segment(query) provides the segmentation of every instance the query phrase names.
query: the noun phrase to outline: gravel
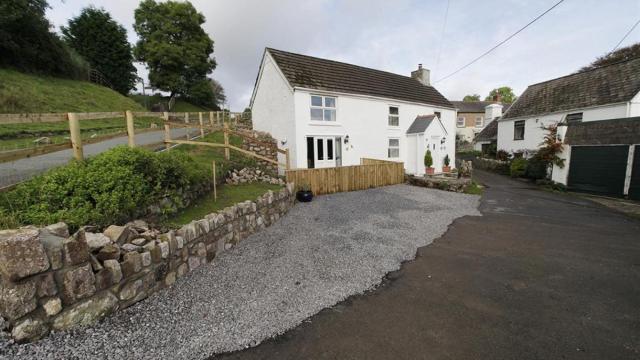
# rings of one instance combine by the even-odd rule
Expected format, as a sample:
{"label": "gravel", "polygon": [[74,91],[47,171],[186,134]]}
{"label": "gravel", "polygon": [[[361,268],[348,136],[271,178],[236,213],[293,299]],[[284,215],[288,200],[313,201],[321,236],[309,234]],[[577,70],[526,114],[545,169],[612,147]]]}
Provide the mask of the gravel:
{"label": "gravel", "polygon": [[96,325],[68,332],[55,333],[36,343],[23,345],[0,344],[0,358],[25,359],[97,359],[202,359],[217,353],[238,350],[259,344],[263,340],[283,333],[325,308],[330,307],[352,295],[362,293],[375,287],[388,272],[399,269],[402,262],[414,258],[418,247],[427,245],[443,234],[454,219],[467,215],[478,215],[478,197],[403,185],[317,197],[312,203],[297,205],[275,225],[242,241],[237,247],[225,252],[208,265],[201,267],[180,280],[174,285],[125,310],[115,314]]}

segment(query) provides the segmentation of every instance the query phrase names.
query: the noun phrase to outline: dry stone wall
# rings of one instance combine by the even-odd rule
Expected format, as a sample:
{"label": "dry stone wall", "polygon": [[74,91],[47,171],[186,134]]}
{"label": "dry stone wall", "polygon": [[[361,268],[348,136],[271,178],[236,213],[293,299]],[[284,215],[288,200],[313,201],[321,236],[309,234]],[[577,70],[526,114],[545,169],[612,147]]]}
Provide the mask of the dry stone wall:
{"label": "dry stone wall", "polygon": [[[253,130],[255,131],[245,132],[250,136],[246,137],[243,137],[242,148],[245,150],[251,151],[257,154],[271,159],[275,161],[278,161],[277,142],[269,133]],[[278,175],[278,169],[277,165],[263,160],[257,159],[257,165],[271,175]]]}
{"label": "dry stone wall", "polygon": [[21,229],[0,231],[0,331],[8,331],[15,341],[24,342],[36,340],[54,330],[59,331],[90,324],[112,313],[144,299],[154,292],[171,285],[187,273],[210,261],[251,234],[274,223],[290,209],[294,203],[293,184],[289,184],[277,193],[270,191],[256,200],[240,203],[186,225],[177,230],[163,233],[149,227],[144,221],[137,220],[123,226],[111,225],[100,233],[87,226],[71,236],[66,225],[59,223],[44,228],[26,227]]}

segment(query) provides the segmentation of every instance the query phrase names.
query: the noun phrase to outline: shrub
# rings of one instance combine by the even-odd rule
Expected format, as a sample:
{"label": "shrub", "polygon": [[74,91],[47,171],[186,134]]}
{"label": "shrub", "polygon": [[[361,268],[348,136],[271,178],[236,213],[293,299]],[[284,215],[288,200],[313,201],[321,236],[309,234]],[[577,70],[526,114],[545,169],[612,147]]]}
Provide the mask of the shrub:
{"label": "shrub", "polygon": [[83,225],[93,225],[104,226],[114,223],[123,223],[136,216],[144,215],[148,206],[168,197],[179,201],[183,192],[200,186],[209,179],[209,173],[206,168],[192,160],[188,155],[178,152],[154,153],[146,150],[118,147],[82,162],[73,162],[66,166],[57,168],[23,183],[7,194],[7,202],[20,223],[26,224],[43,225],[64,221],[73,229]]}
{"label": "shrub", "polygon": [[445,156],[443,161],[445,166],[449,166],[450,163],[450,159],[448,154],[446,155]]}
{"label": "shrub", "polygon": [[431,167],[433,164],[433,160],[430,149],[425,152],[424,159],[424,163],[425,167]]}
{"label": "shrub", "polygon": [[510,175],[513,177],[523,177],[526,173],[527,165],[528,161],[525,159],[521,157],[517,158],[516,158],[511,162],[510,171]]}
{"label": "shrub", "polygon": [[510,157],[509,153],[507,151],[503,150],[498,150],[495,155],[497,160],[504,161],[508,161]]}
{"label": "shrub", "polygon": [[547,177],[547,170],[550,163],[537,155],[529,159],[527,163],[526,172],[526,177],[534,180],[543,179]]}

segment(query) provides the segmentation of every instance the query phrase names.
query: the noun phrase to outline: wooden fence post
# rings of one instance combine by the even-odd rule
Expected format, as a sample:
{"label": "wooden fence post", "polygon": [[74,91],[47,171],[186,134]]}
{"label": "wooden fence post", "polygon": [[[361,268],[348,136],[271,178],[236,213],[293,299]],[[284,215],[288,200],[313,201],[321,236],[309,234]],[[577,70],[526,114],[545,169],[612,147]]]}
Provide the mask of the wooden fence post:
{"label": "wooden fence post", "polygon": [[289,148],[288,148],[286,149],[285,150],[286,168],[286,170],[290,170],[290,159]]}
{"label": "wooden fence post", "polygon": [[217,188],[216,179],[216,165],[215,161],[212,161],[212,165],[213,181],[213,187],[214,197],[214,201],[217,201],[217,191],[216,186]]}
{"label": "wooden fence post", "polygon": [[81,139],[81,135],[79,121],[76,113],[68,113],[69,128],[70,132],[70,137],[73,151],[75,159],[81,161],[83,160],[83,148]]}
{"label": "wooden fence post", "polygon": [[134,118],[132,113],[129,109],[125,113],[126,122],[127,126],[128,142],[128,144],[130,148],[134,148],[135,146],[135,135]]}
{"label": "wooden fence post", "polygon": [[[189,122],[189,114],[190,113],[186,112],[184,114],[185,123],[188,124]],[[189,128],[187,126],[186,129],[186,140],[190,140],[189,132]]]}
{"label": "wooden fence post", "polygon": [[202,112],[198,112],[199,116],[200,132],[201,138],[204,138],[205,134],[204,127],[203,119],[203,115]]}
{"label": "wooden fence post", "polygon": [[225,152],[225,159],[228,160],[230,159],[230,151],[228,147],[229,145],[229,138],[228,127],[228,123],[223,123],[224,136]]}
{"label": "wooden fence post", "polygon": [[[215,126],[213,118],[213,112],[209,112],[209,121],[211,126],[213,127]],[[213,132],[213,129],[212,130]]]}
{"label": "wooden fence post", "polygon": [[171,145],[168,141],[172,140],[171,139],[170,126],[168,122],[169,120],[169,113],[164,111],[163,116],[163,117],[165,121],[164,126],[164,130],[165,146],[166,150],[169,150]]}

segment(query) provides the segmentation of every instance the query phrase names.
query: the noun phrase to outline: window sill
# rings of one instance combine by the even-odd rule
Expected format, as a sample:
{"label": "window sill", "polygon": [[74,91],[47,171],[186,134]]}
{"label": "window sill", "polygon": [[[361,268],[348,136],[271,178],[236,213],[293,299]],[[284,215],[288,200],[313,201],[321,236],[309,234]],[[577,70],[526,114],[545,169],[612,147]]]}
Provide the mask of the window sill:
{"label": "window sill", "polygon": [[340,127],[343,125],[341,124],[336,122],[328,121],[309,121],[308,125],[309,124],[311,126],[327,126]]}
{"label": "window sill", "polygon": [[388,126],[387,129],[390,130],[400,130],[402,129],[398,126]]}

